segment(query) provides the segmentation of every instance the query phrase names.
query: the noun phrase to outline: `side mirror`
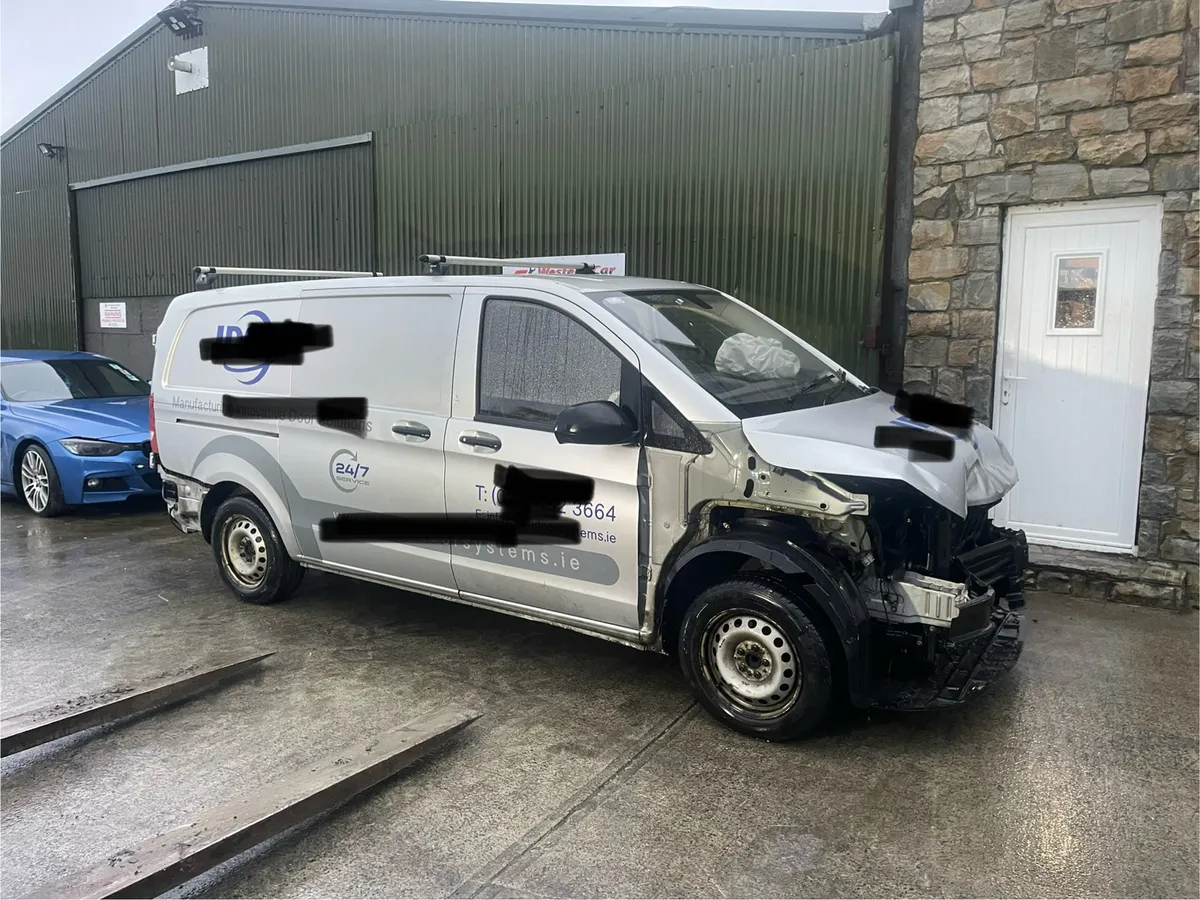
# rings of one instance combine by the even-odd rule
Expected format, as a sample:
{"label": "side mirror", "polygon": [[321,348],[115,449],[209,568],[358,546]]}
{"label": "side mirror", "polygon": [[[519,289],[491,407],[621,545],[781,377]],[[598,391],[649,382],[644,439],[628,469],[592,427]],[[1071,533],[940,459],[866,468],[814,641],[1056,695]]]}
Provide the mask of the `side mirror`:
{"label": "side mirror", "polygon": [[557,441],[561,444],[570,443],[596,445],[617,445],[631,443],[637,439],[635,424],[620,407],[609,401],[593,401],[575,405],[562,410],[556,420],[554,431]]}

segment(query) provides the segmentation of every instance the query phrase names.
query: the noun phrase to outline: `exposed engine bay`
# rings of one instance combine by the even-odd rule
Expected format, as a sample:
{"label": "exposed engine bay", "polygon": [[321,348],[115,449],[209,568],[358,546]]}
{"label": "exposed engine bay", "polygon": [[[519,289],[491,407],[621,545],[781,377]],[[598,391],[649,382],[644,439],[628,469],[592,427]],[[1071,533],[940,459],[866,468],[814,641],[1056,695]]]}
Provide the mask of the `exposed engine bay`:
{"label": "exposed engine bay", "polygon": [[[911,709],[957,701],[988,680],[988,666],[1010,667],[1021,647],[1022,582],[1029,555],[1024,533],[995,526],[989,515],[1017,479],[1009,456],[986,428],[977,424],[953,461],[898,460],[911,481],[894,475],[887,451],[870,451],[886,462],[875,470],[853,474],[797,468],[764,459],[730,432],[710,434],[711,443],[730,465],[727,475],[710,466],[689,472],[689,493],[714,498],[701,507],[698,533],[775,531],[820,560],[828,570],[843,570],[865,605],[873,634],[871,660],[880,670],[879,684],[896,694],[894,707]],[[869,397],[855,403],[878,415],[890,408]],[[786,423],[780,418],[772,435],[782,451],[782,425]],[[805,436],[787,435],[788,441],[807,441]]]}
{"label": "exposed engine bay", "polygon": [[[966,641],[987,630],[994,607],[1015,609],[1023,605],[1021,581],[1028,555],[1023,533],[996,527],[988,518],[989,506],[970,507],[966,520],[933,503],[909,486],[895,483],[854,484],[850,479],[837,479],[839,487],[871,498],[867,515],[823,516],[776,515],[780,519],[807,533],[807,542],[839,562],[858,587],[874,620],[907,635],[923,635],[930,629],[944,630],[941,638]],[[753,516],[773,518],[773,514],[755,510]],[[741,517],[734,508],[725,515]]]}
{"label": "exposed engine bay", "polygon": [[[938,506],[908,485],[839,478],[839,486],[872,497],[868,516],[848,518],[845,526],[826,536],[825,548],[848,568],[867,601],[871,616],[885,624],[890,636],[930,644],[938,638],[953,642],[973,639],[988,630],[995,608],[1016,609],[1023,605],[1022,579],[1028,556],[1024,534],[995,526],[987,516],[992,505],[969,507],[966,519]],[[847,541],[843,532],[861,532]]]}

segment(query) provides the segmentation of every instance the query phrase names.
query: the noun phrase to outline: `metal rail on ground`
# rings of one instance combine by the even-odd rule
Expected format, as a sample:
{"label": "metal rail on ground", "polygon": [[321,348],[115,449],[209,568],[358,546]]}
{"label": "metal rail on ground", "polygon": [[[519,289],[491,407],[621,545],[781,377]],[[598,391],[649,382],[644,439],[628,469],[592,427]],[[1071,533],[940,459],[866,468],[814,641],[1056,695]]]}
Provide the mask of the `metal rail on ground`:
{"label": "metal rail on ground", "polygon": [[360,741],[315,764],[265,785],[259,790],[206,811],[189,824],[158,835],[132,848],[120,851],[63,880],[41,887],[28,896],[42,898],[102,898],[158,896],[297,824],[333,809],[439,748],[481,714],[456,707],[444,707],[373,738]]}
{"label": "metal rail on ground", "polygon": [[23,712],[0,721],[0,756],[4,757],[157,707],[181,699],[240,673],[274,654],[269,652],[238,659],[199,671],[166,676],[138,685],[109,688],[86,697],[70,700]]}

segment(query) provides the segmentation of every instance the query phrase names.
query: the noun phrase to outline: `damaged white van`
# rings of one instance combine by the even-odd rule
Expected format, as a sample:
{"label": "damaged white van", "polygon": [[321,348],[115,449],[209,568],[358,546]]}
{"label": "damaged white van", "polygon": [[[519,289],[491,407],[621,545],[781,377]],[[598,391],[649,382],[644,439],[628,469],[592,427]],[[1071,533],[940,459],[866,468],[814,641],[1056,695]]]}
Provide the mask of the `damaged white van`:
{"label": "damaged white van", "polygon": [[[424,256],[431,274],[413,277],[344,277],[198,290],[173,300],[157,334],[151,414],[153,451],[171,518],[185,532],[200,532],[212,546],[219,574],[237,597],[256,603],[280,602],[296,590],[306,569],[324,570],[533,619],[676,656],[699,701],[721,722],[753,736],[787,740],[812,730],[835,702],[911,710],[960,703],[1012,667],[1022,648],[1022,578],[1028,555],[1023,533],[994,527],[988,513],[1017,482],[1013,460],[983,424],[956,434],[952,460],[915,460],[909,450],[875,448],[876,426],[927,427],[896,412],[894,399],[865,384],[795,335],[724,292],[694,284],[589,274],[530,276],[450,274],[451,267],[509,265],[509,261]],[[500,546],[479,542],[322,541],[321,521],[350,512],[497,515],[500,507],[493,474],[497,464],[574,473],[595,481],[592,501],[563,509],[583,530],[579,544]],[[219,364],[200,358],[202,339],[243,333],[248,323],[290,320],[331,327],[333,346],[304,354],[303,364]],[[230,419],[221,413],[224,398],[366,397],[367,415],[348,428],[330,427],[302,414]]]}

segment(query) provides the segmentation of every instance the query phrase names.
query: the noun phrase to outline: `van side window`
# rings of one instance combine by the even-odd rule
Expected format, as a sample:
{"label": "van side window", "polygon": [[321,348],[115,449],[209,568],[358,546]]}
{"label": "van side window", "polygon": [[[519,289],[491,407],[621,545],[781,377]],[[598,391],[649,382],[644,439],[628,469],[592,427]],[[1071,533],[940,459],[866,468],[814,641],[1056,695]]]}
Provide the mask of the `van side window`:
{"label": "van side window", "polygon": [[620,404],[622,358],[582,324],[558,310],[537,303],[491,297],[485,301],[481,332],[478,393],[478,414],[536,427],[551,427],[563,408],[588,401],[609,400]]}
{"label": "van side window", "polygon": [[643,408],[648,426],[645,438],[646,446],[706,455],[712,452],[712,446],[692,424],[660,393],[647,382],[643,381]]}

